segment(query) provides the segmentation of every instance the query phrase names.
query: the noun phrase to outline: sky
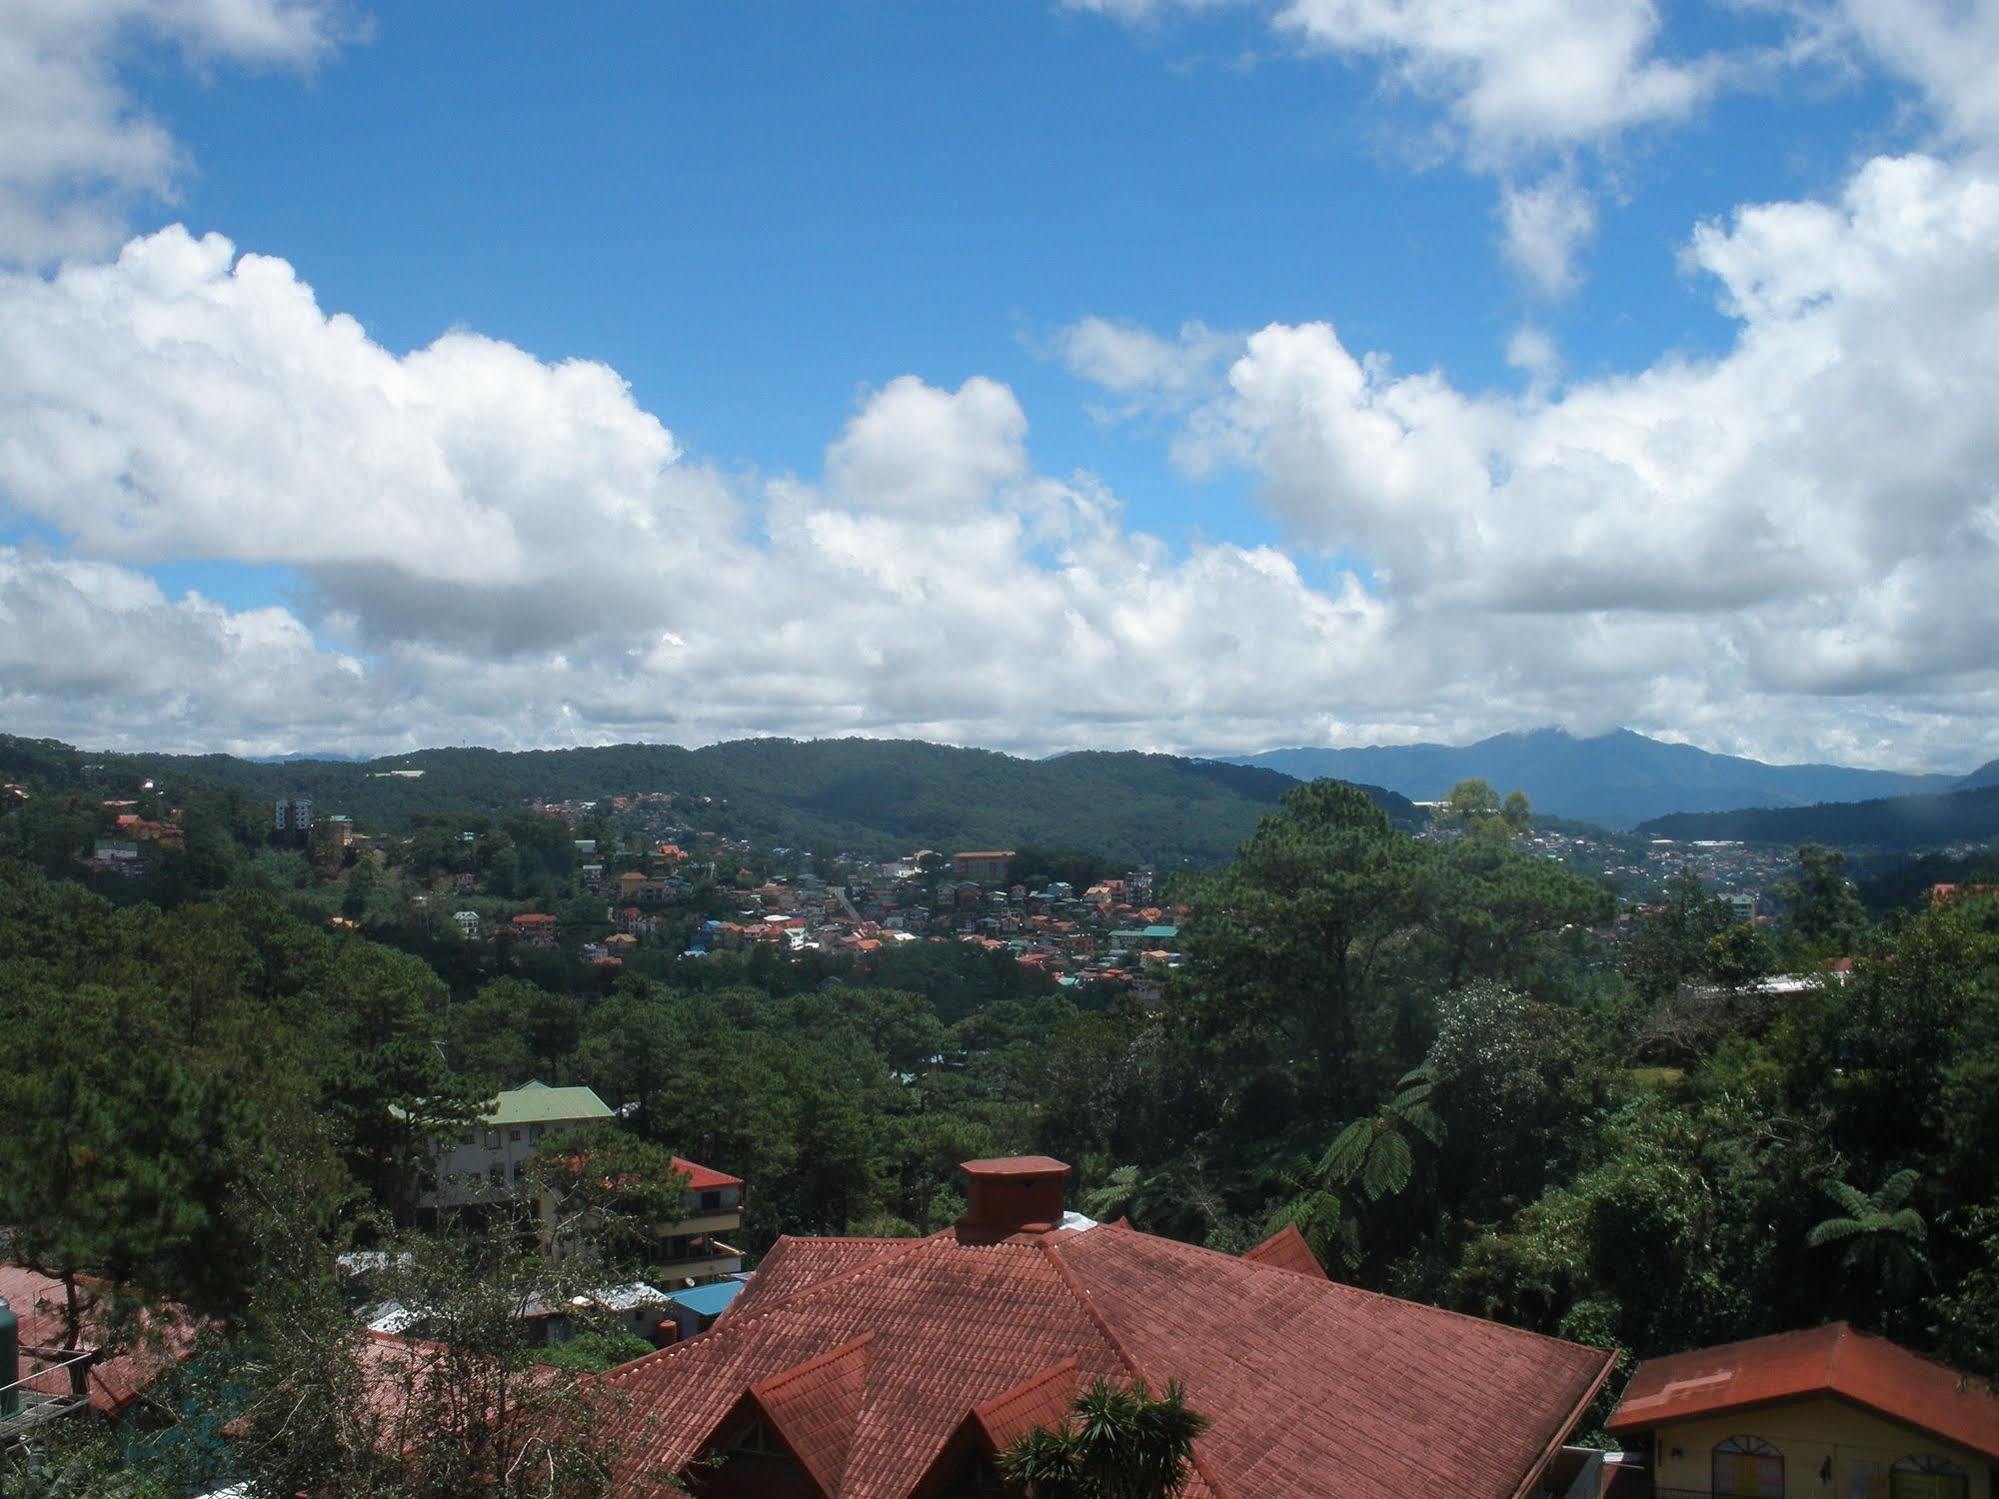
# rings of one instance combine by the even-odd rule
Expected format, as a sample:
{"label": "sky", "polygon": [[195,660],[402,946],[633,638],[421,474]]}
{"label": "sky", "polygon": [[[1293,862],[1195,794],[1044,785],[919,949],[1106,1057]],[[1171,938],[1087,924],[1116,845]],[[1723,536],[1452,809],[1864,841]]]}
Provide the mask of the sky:
{"label": "sky", "polygon": [[0,730],[107,748],[370,754],[438,744],[700,743],[752,734],[910,736],[1038,754],[1085,747],[1201,752],[1470,738],[1555,723],[1584,734],[1618,726],[1761,758],[1961,771],[1999,753],[1999,0],[855,0],[481,5],[425,0],[0,0]]}

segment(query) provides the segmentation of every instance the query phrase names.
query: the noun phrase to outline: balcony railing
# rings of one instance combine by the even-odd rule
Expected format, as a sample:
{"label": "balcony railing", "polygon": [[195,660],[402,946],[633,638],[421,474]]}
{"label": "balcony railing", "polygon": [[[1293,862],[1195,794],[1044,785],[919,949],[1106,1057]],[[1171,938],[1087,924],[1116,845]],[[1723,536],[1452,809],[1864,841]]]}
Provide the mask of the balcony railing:
{"label": "balcony railing", "polygon": [[16,1408],[0,1418],[0,1447],[33,1428],[88,1406],[88,1395],[77,1393],[88,1365],[96,1356],[96,1350],[53,1349],[23,1346],[18,1350],[23,1368],[13,1382],[0,1386],[0,1407],[12,1402]]}
{"label": "balcony railing", "polygon": [[661,1237],[669,1237],[703,1235],[736,1230],[741,1227],[742,1209],[735,1208],[712,1210],[656,1225],[655,1233]]}

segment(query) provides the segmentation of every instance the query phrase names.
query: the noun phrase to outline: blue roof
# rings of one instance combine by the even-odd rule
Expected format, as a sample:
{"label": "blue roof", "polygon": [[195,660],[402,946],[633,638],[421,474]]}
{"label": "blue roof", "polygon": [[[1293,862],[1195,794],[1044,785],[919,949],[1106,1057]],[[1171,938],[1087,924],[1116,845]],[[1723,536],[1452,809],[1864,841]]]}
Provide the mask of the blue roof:
{"label": "blue roof", "polygon": [[732,1279],[724,1279],[715,1282],[670,1293],[668,1300],[703,1317],[717,1316],[727,1308],[744,1287],[744,1282]]}

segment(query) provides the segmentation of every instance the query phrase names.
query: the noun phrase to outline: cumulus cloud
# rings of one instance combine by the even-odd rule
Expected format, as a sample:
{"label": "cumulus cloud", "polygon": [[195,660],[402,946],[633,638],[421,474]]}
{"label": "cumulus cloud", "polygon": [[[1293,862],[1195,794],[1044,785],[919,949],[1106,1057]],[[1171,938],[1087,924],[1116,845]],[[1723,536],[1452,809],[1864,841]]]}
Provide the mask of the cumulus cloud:
{"label": "cumulus cloud", "polygon": [[[0,279],[0,516],[61,538],[52,557],[6,554],[9,613],[24,622],[4,663],[12,722],[111,743],[360,748],[452,739],[531,744],[759,732],[905,732],[1042,748],[1067,741],[1182,743],[1286,714],[1299,681],[1336,693],[1386,659],[1385,607],[1348,578],[1316,588],[1275,551],[1204,545],[1183,558],[1123,524],[1118,502],[1090,477],[1035,474],[1026,453],[1026,418],[1009,388],[978,376],[948,390],[905,376],[867,393],[828,446],[821,475],[746,488],[693,461],[609,368],[538,361],[509,345],[460,332],[398,357],[318,301],[288,265],[176,227],[131,242],[114,262]],[[231,612],[192,595],[169,599],[142,572],[150,564],[187,556],[284,567],[300,581],[292,607]],[[1251,667],[1280,667],[1292,684],[1273,694]]]}
{"label": "cumulus cloud", "polygon": [[1175,337],[1167,337],[1134,323],[1090,316],[1057,331],[1049,350],[1074,375],[1121,399],[1115,414],[1128,416],[1147,410],[1180,410],[1219,391],[1227,365],[1242,351],[1242,336],[1213,330],[1195,320],[1182,325]]}
{"label": "cumulus cloud", "polygon": [[1506,256],[1534,289],[1544,297],[1557,298],[1573,290],[1579,279],[1577,258],[1596,228],[1596,211],[1591,197],[1580,187],[1572,171],[1557,171],[1529,184],[1507,183],[1501,198],[1502,244]]}
{"label": "cumulus cloud", "polygon": [[1653,0],[1491,0],[1471,7],[1454,0],[1289,0],[1275,22],[1311,47],[1377,57],[1403,85],[1440,101],[1476,156],[1505,160],[1526,148],[1585,144],[1640,123],[1683,118],[1713,86],[1713,64],[1671,60],[1658,53],[1662,19]]}
{"label": "cumulus cloud", "polygon": [[[1436,372],[1398,373],[1384,357],[1351,353],[1331,325],[1273,326],[1256,334],[1230,373],[1230,393],[1195,414],[1182,441],[1190,465],[1243,464],[1258,474],[1266,502],[1302,542],[1370,557],[1404,608],[1517,617],[1620,619],[1614,655],[1628,672],[1684,675],[1757,693],[1856,698],[1887,693],[1988,701],[1999,676],[1989,658],[1982,601],[1999,594],[1999,431],[1985,418],[1999,392],[1999,183],[1974,163],[1914,156],[1870,161],[1835,202],[1760,204],[1698,229],[1686,252],[1689,268],[1712,278],[1739,334],[1727,353],[1518,397],[1466,394]],[[1700,663],[1676,668],[1652,647],[1698,651]]]}
{"label": "cumulus cloud", "polygon": [[1026,418],[1009,388],[984,377],[969,378],[954,392],[941,391],[912,376],[902,376],[868,397],[828,456],[828,476],[835,489],[868,507],[918,517],[958,512],[981,504],[1000,481],[1019,476],[1025,469]]}
{"label": "cumulus cloud", "polygon": [[129,208],[142,199],[169,200],[183,162],[169,131],[143,114],[118,80],[117,62],[125,50],[147,43],[172,45],[191,63],[308,68],[331,51],[350,29],[338,0],[11,0],[0,12],[0,260],[36,264],[104,251],[122,239]]}
{"label": "cumulus cloud", "polygon": [[[1915,157],[1871,163],[1838,202],[1765,204],[1701,228],[1686,252],[1741,325],[1727,354],[1522,397],[1485,396],[1346,348],[1330,325],[1270,326],[1245,343],[1222,392],[1188,412],[1180,439],[1186,462],[1245,466],[1298,542],[1367,564],[1324,571],[1273,548],[1200,543],[1180,554],[1129,524],[1117,499],[1089,476],[1037,473],[1013,392],[978,377],[949,390],[907,376],[865,393],[812,476],[733,482],[689,458],[608,368],[540,360],[462,332],[398,357],[319,305],[289,266],[174,229],[135,242],[112,264],[0,280],[0,510],[61,538],[46,555],[0,551],[0,699],[12,727],[107,744],[380,750],[436,741],[548,744],[767,732],[905,734],[1034,750],[1083,744],[1220,749],[1328,739],[1462,735],[1545,721],[1666,726],[1726,749],[1912,762],[1982,758],[1981,730],[1999,699],[1981,605],[1999,586],[1999,439],[1979,417],[1999,394],[1999,191],[1972,167]],[[293,605],[239,610],[163,593],[142,569],[181,555],[284,564],[301,582]],[[1158,382],[1139,358],[1103,368],[1130,390]]]}
{"label": "cumulus cloud", "polygon": [[1947,136],[1988,145],[1999,138],[1999,9],[1989,4],[1956,0],[1843,0],[1842,15],[1861,45],[1892,72],[1917,85]]}

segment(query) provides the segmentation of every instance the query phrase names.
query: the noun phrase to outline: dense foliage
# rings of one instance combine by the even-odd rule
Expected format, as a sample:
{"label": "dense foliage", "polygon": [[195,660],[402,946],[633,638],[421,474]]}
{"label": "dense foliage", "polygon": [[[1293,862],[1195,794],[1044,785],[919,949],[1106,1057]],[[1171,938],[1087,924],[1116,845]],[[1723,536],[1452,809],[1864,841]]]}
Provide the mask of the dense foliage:
{"label": "dense foliage", "polygon": [[1722,839],[1793,845],[1808,843],[1905,851],[1958,842],[1985,842],[1999,836],[1999,786],[1983,785],[1957,791],[1804,807],[1666,815],[1641,824],[1638,831],[1652,837],[1680,839]]}
{"label": "dense foliage", "polygon": [[[1364,791],[1332,782],[1293,787],[1221,868],[1176,876],[1184,963],[1160,988],[1086,994],[969,943],[915,942],[870,962],[759,951],[635,966],[593,987],[546,981],[530,963],[480,971],[327,923],[285,873],[305,857],[259,847],[262,809],[227,791],[185,806],[186,848],[106,898],[63,876],[73,853],[34,859],[39,834],[93,804],[48,785],[1,821],[0,1023],[0,1210],[11,1255],[73,1288],[78,1335],[124,1337],[136,1306],[171,1299],[214,1330],[207,1369],[298,1392],[317,1446],[268,1442],[273,1482],[334,1490],[375,1448],[338,1416],[359,1372],[330,1256],[348,1245],[382,1245],[429,1274],[428,1309],[479,1362],[452,1377],[589,1423],[509,1338],[504,1299],[582,1272],[648,1274],[640,1223],[660,1215],[674,1152],[749,1180],[743,1247],[759,1252],[781,1232],[912,1234],[945,1226],[960,1212],[955,1165],[970,1157],[1046,1151],[1076,1164],[1075,1198],[1088,1212],[1236,1252],[1293,1223],[1342,1278],[1644,1356],[1844,1316],[1987,1374],[1999,1361],[1999,906],[1975,892],[1873,925],[1838,854],[1803,848],[1770,925],[1743,927],[1689,876],[1649,908],[1620,910],[1605,886],[1522,850],[1523,813],[1467,788],[1460,834],[1411,838]],[[453,1129],[497,1089],[530,1079],[593,1087],[621,1118],[544,1165],[540,1185],[592,1240],[580,1260],[504,1230],[459,1246],[409,1238],[429,1130]],[[418,825],[388,861],[507,859],[508,879],[554,880],[572,829],[487,822],[476,846],[451,821]],[[219,1409],[252,1434],[264,1414],[212,1392],[162,1396],[135,1419],[157,1433]],[[1026,853],[1049,877],[1102,872],[1065,840]],[[561,1458],[568,1491],[587,1495],[607,1456],[586,1442]],[[404,1474],[414,1494],[476,1479],[443,1466]],[[429,1427],[482,1416],[403,1401]],[[603,1341],[569,1356],[580,1367],[617,1354]]]}
{"label": "dense foliage", "polygon": [[[80,788],[89,780],[145,778],[232,789],[263,804],[299,793],[372,826],[401,828],[422,813],[517,810],[524,800],[589,800],[640,792],[670,793],[702,804],[703,826],[757,840],[893,856],[925,842],[945,850],[1011,848],[1026,844],[1090,849],[1097,857],[1166,867],[1223,860],[1292,783],[1290,777],[1268,770],[1154,754],[1086,752],[1039,760],[913,741],[757,739],[692,749],[660,744],[513,752],[469,748],[424,750],[371,762],[300,760],[264,764],[226,756],[84,755],[52,742],[0,739],[0,766]],[[1390,792],[1371,792],[1404,827],[1421,821],[1413,805]]]}

